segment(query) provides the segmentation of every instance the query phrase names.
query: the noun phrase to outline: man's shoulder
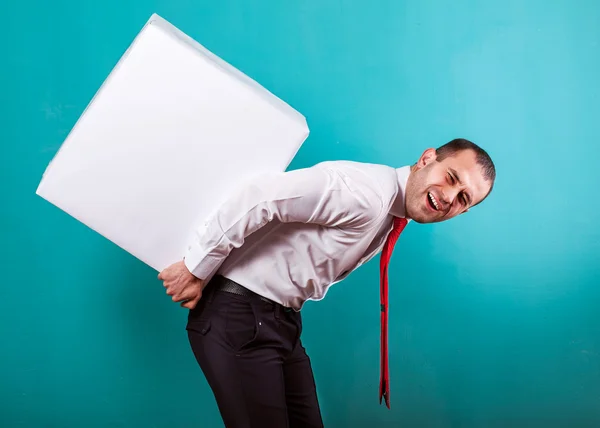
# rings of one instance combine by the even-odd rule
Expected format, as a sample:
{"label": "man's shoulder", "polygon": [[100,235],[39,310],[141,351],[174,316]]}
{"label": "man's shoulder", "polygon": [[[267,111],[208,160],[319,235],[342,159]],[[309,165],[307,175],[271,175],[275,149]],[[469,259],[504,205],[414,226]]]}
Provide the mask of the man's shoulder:
{"label": "man's shoulder", "polygon": [[396,175],[396,168],[389,165],[365,162],[358,161],[344,160],[329,160],[316,164],[324,167],[344,169],[353,169],[366,172],[378,173],[379,174],[394,176]]}
{"label": "man's shoulder", "polygon": [[383,190],[392,190],[397,186],[398,180],[397,169],[388,165],[356,161],[342,160],[333,160],[331,161],[325,161],[318,164],[321,167],[339,171],[356,177],[362,177],[366,180],[372,180],[378,184]]}
{"label": "man's shoulder", "polygon": [[364,195],[368,194],[377,199],[384,209],[388,208],[396,197],[399,187],[398,174],[396,168],[382,164],[342,160],[336,160],[332,161],[328,161],[318,164],[320,168],[324,168],[344,178],[344,182],[354,188],[361,188]]}

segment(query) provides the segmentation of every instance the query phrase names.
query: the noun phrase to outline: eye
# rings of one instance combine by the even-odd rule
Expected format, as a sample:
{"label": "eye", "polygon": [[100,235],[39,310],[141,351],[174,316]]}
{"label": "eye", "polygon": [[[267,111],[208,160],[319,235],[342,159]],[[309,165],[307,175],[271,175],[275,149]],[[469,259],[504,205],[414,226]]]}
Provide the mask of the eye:
{"label": "eye", "polygon": [[464,192],[462,195],[462,202],[465,207],[468,204],[469,200],[466,194]]}
{"label": "eye", "polygon": [[449,173],[448,172],[448,176],[450,180],[450,183],[453,185],[455,182],[455,180],[453,176]]}

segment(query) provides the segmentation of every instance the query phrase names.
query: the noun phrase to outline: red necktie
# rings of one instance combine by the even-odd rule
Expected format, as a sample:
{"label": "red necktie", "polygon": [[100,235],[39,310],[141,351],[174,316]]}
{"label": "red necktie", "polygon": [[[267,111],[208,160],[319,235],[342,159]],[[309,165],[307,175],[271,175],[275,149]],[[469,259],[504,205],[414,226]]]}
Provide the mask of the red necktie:
{"label": "red necktie", "polygon": [[405,218],[395,217],[392,230],[388,236],[382,251],[380,266],[381,279],[380,288],[381,310],[381,371],[379,397],[381,405],[382,396],[385,399],[386,406],[390,409],[389,386],[388,349],[388,267],[394,246],[407,223]]}

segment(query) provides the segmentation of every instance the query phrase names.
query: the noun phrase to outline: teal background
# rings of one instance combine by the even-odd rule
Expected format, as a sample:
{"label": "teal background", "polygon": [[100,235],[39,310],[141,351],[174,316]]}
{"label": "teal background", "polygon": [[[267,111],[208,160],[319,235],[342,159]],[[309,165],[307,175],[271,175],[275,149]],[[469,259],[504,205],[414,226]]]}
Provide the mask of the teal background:
{"label": "teal background", "polygon": [[150,15],[155,11],[301,111],[307,118],[312,133],[290,167],[297,168],[328,159],[349,159],[400,166],[414,162],[423,150],[461,135],[488,149],[497,164],[498,180],[491,198],[464,216],[444,224],[408,226],[395,253],[391,276],[391,412],[378,404],[379,353],[378,260],[374,260],[331,289],[325,301],[306,305],[304,342],[312,358],[326,427],[600,427],[600,234],[597,225],[600,144],[600,2],[579,0],[427,1],[306,0],[202,1],[174,0],[37,1],[9,2],[1,2],[0,144],[1,148],[0,427],[222,427],[213,397],[189,349],[184,328],[186,313],[168,299],[154,271],[34,194],[41,175],[88,102]]}

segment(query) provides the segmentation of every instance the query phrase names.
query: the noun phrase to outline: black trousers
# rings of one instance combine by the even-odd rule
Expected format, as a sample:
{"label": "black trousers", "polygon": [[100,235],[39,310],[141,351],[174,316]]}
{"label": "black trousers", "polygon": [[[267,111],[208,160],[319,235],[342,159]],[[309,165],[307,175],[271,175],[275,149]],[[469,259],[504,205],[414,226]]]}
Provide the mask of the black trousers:
{"label": "black trousers", "polygon": [[309,428],[323,427],[310,360],[301,342],[302,321],[300,313],[296,312],[256,295],[244,296],[218,290],[218,284],[223,278],[217,277],[208,284],[198,305],[189,312],[187,328],[191,348],[215,396],[220,413],[227,428]]}

